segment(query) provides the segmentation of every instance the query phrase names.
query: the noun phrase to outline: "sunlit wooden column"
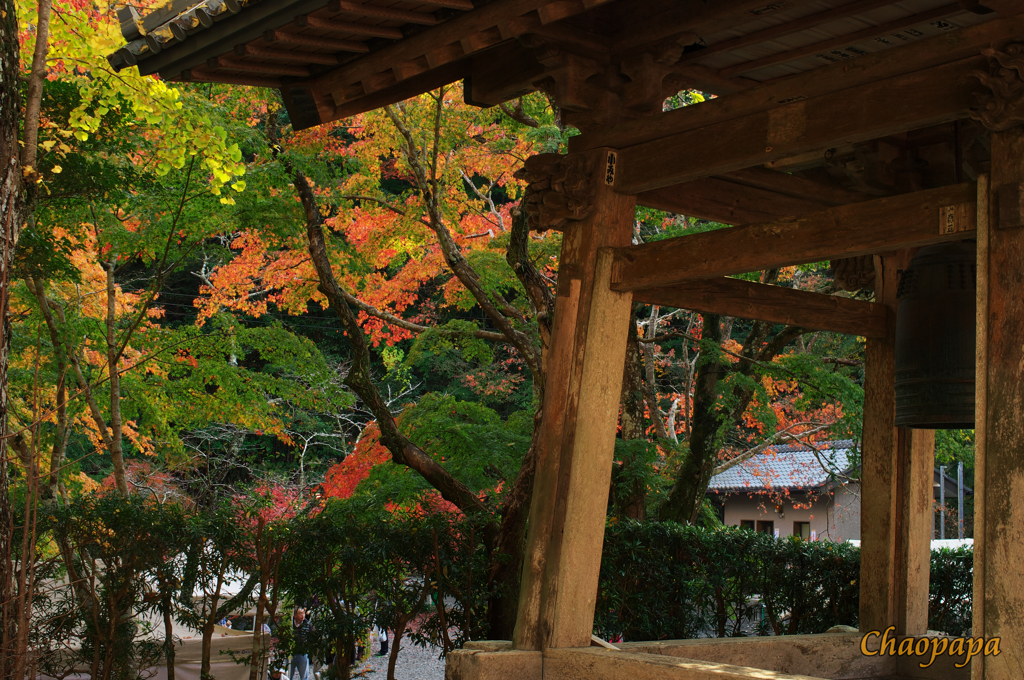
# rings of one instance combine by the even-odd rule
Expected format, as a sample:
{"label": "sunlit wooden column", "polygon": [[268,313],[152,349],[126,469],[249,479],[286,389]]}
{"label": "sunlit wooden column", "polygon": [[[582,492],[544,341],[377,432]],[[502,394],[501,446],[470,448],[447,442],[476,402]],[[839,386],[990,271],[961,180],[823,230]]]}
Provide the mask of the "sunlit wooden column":
{"label": "sunlit wooden column", "polygon": [[[597,591],[631,300],[631,294],[610,291],[612,252],[602,249],[630,244],[634,219],[635,197],[611,192],[615,156],[612,150],[600,149],[585,154],[565,156],[547,181],[554,188],[540,196],[542,222],[552,216],[543,212],[552,208],[555,217],[586,200],[591,205],[583,218],[565,222],[559,270],[555,318],[547,361],[543,421],[514,644],[520,650],[586,646],[590,643]],[[551,167],[552,155],[528,160],[525,173],[537,172],[527,180],[542,188],[546,181],[534,181]]]}
{"label": "sunlit wooden column", "polygon": [[903,251],[894,255],[875,257],[875,299],[888,307],[888,332],[885,338],[868,338],[866,347],[861,499],[861,563],[859,627],[862,632],[880,631],[895,625],[898,634],[922,634],[926,632],[930,558],[930,529],[934,449],[934,432],[895,427],[895,314],[899,271],[907,269],[913,252]]}
{"label": "sunlit wooden column", "polygon": [[999,656],[973,657],[972,676],[975,680],[1008,680],[1021,678],[1024,667],[1024,590],[1021,586],[1024,575],[1024,200],[1024,128],[1016,127],[1006,131],[991,133],[991,173],[988,194],[983,194],[983,181],[979,181],[978,259],[978,303],[975,502],[974,551],[974,636],[1000,637]]}

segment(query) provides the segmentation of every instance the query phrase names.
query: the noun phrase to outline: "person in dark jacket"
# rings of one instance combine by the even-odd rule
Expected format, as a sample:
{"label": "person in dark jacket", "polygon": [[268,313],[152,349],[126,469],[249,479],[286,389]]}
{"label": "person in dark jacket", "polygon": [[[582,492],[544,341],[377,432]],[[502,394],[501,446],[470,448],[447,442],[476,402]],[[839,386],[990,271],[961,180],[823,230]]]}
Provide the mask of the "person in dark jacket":
{"label": "person in dark jacket", "polygon": [[294,650],[287,676],[287,680],[292,680],[293,672],[297,670],[299,675],[298,680],[308,680],[308,669],[309,665],[307,640],[310,628],[309,622],[306,617],[304,608],[297,608],[293,616],[293,628]]}

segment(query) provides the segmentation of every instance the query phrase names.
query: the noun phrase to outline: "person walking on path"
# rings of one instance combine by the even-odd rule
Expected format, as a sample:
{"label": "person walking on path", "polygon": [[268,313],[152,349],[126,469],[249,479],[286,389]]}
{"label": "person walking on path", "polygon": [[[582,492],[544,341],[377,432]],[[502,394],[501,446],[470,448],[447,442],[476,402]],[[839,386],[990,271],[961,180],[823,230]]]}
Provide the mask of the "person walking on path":
{"label": "person walking on path", "polygon": [[379,628],[378,638],[380,642],[380,650],[377,656],[386,656],[388,653],[388,635],[386,629],[382,628]]}
{"label": "person walking on path", "polygon": [[304,608],[297,608],[293,616],[293,628],[294,650],[287,676],[287,680],[292,680],[293,672],[297,670],[299,675],[298,680],[308,680],[308,669],[309,665],[307,640],[311,624],[306,619]]}

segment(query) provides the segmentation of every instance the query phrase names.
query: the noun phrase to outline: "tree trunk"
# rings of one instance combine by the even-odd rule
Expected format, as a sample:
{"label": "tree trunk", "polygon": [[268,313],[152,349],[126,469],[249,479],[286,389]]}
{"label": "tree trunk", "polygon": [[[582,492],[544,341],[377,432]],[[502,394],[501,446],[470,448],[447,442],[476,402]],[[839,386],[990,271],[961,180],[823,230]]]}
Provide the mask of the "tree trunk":
{"label": "tree trunk", "polygon": [[12,0],[0,0],[0,105],[0,211],[0,324],[0,619],[3,630],[0,648],[0,678],[11,678],[15,660],[9,652],[16,636],[11,608],[12,565],[11,554],[13,533],[12,516],[8,491],[7,441],[7,405],[8,397],[7,372],[10,341],[10,325],[8,317],[9,291],[14,253],[23,219],[23,202],[18,138],[21,104],[19,81],[19,49],[16,8]]}
{"label": "tree trunk", "polygon": [[163,598],[163,618],[165,633],[165,639],[164,644],[167,673],[167,680],[175,680],[175,646],[173,638],[173,622],[171,613],[172,601],[170,591],[165,587],[165,594]]}
{"label": "tree trunk", "polygon": [[[661,511],[661,519],[687,523],[696,521],[717,457],[720,441],[721,418],[716,409],[717,386],[728,370],[718,362],[711,359],[698,368],[694,385],[693,404],[693,421],[688,450],[684,455],[672,489],[666,502]],[[720,319],[717,315],[703,314],[703,337],[717,344],[722,342]]]}
{"label": "tree trunk", "polygon": [[[643,365],[639,340],[637,332],[637,317],[638,305],[634,305],[630,317],[621,396],[620,435],[623,440],[635,440],[645,438],[645,402],[643,384]],[[624,517],[642,521],[646,516],[646,485],[642,479],[627,482],[629,489],[615,489],[617,500],[617,512]],[[622,460],[622,470],[636,464],[632,459]]]}
{"label": "tree trunk", "polygon": [[[718,463],[718,455],[723,446],[725,429],[737,426],[756,393],[750,386],[734,388],[732,410],[723,410],[720,405],[719,384],[733,372],[749,377],[754,375],[758,365],[771,361],[805,331],[797,327],[788,326],[769,339],[772,326],[769,322],[754,322],[739,354],[741,358],[735,364],[713,359],[706,360],[697,370],[694,382],[692,424],[688,450],[683,458],[669,497],[659,513],[662,520],[671,520],[693,524],[699,516],[710,480]],[[703,338],[720,346],[730,338],[733,318],[702,313]],[[763,277],[768,284],[773,280],[778,270],[772,270]]]}

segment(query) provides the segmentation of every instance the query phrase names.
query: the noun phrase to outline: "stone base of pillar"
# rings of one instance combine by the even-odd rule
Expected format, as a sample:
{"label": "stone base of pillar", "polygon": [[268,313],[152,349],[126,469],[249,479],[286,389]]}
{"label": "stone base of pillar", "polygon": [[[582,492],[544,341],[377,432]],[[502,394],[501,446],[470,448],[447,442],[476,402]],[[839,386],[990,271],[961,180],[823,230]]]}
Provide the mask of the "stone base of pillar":
{"label": "stone base of pillar", "polygon": [[[869,638],[867,649],[875,655],[862,654],[860,634],[834,634],[749,638],[733,638],[622,643],[614,650],[599,648],[552,648],[543,652],[511,650],[511,643],[503,641],[472,642],[449,654],[445,680],[833,680],[904,679],[927,680],[969,680],[971,667],[955,668],[964,659],[941,655],[932,660],[927,656],[878,656],[879,638]],[[902,638],[895,639],[897,649]]]}

